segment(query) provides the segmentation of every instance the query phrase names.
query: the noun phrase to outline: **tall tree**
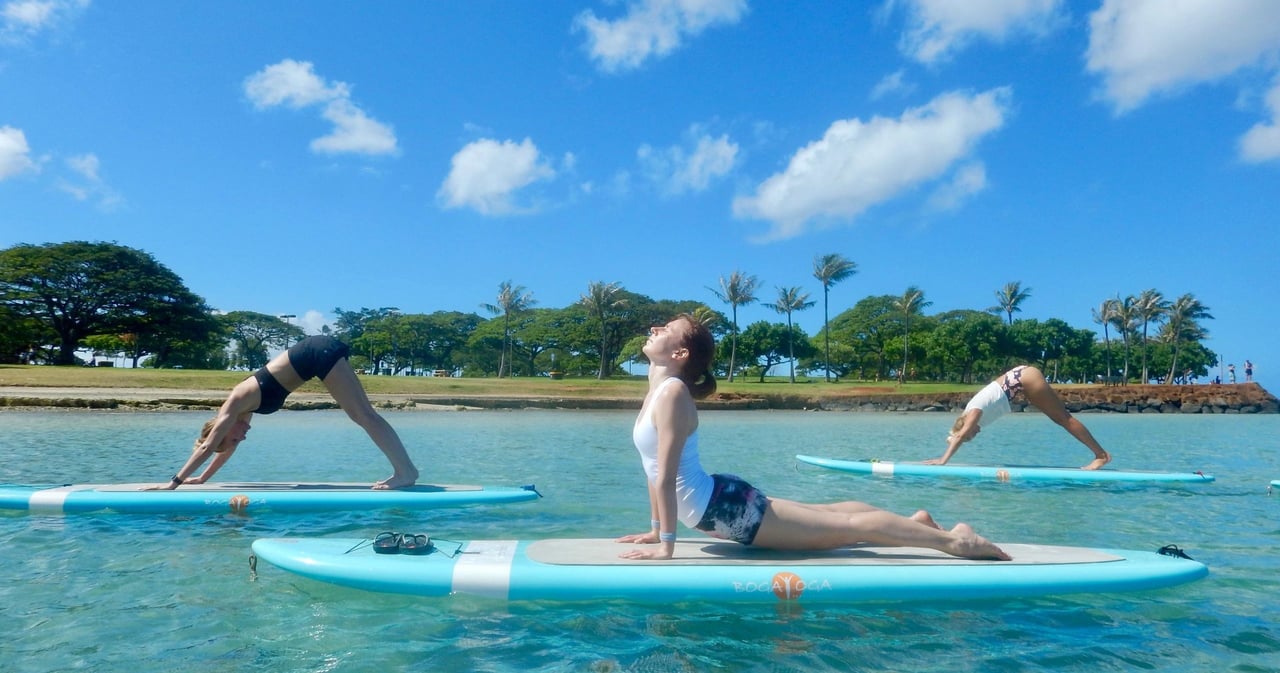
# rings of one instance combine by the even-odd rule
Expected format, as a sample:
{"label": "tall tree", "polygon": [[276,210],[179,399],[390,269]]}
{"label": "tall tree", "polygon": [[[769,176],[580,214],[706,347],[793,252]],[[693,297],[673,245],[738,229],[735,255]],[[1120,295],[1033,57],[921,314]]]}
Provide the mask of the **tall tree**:
{"label": "tall tree", "polygon": [[770,323],[766,321],[757,321],[743,331],[741,344],[743,360],[760,368],[758,382],[763,383],[765,375],[770,369],[789,357],[788,352],[793,352],[800,357],[807,357],[816,352],[803,330],[795,327],[789,329],[781,323]]}
{"label": "tall tree", "polygon": [[815,256],[813,276],[822,284],[824,300],[824,359],[827,363],[825,370],[825,380],[829,383],[831,379],[830,358],[829,315],[829,296],[830,288],[835,284],[852,276],[858,272],[856,263],[837,253]]}
{"label": "tall tree", "polygon": [[1135,299],[1134,308],[1137,319],[1141,321],[1142,327],[1142,383],[1149,382],[1148,359],[1149,350],[1148,339],[1148,325],[1154,323],[1158,323],[1163,320],[1170,304],[1159,291],[1152,289],[1146,289]]}
{"label": "tall tree", "polygon": [[511,364],[511,337],[510,322],[513,316],[530,308],[537,303],[530,292],[526,292],[524,286],[514,285],[508,280],[500,283],[496,303],[492,304],[483,304],[482,307],[494,315],[499,315],[503,317],[504,331],[504,343],[502,356],[500,360],[498,372],[499,379],[504,376],[504,367],[509,371]]}
{"label": "tall tree", "polygon": [[1092,316],[1094,323],[1101,325],[1104,331],[1104,341],[1106,372],[1107,379],[1110,380],[1112,375],[1110,345],[1109,338],[1109,327],[1113,322],[1115,318],[1117,299],[1106,299],[1096,308],[1092,309]]}
{"label": "tall tree", "polygon": [[597,376],[598,380],[603,380],[609,372],[607,365],[609,350],[607,346],[608,328],[608,319],[613,312],[626,306],[628,302],[626,298],[621,295],[622,288],[620,283],[616,282],[606,283],[602,281],[593,281],[589,283],[587,294],[581,295],[580,301],[599,322],[600,336],[600,361]]}
{"label": "tall tree", "polygon": [[787,329],[790,372],[790,383],[795,384],[795,352],[793,336],[793,324],[792,317],[794,311],[806,310],[816,303],[809,300],[809,294],[798,287],[792,287],[785,288],[778,287],[778,298],[771,306],[776,312],[787,315]]}
{"label": "tall tree", "polygon": [[301,327],[289,324],[278,316],[249,311],[233,311],[221,316],[235,349],[234,363],[254,371],[267,364],[270,349],[284,349],[301,334]]}
{"label": "tall tree", "polygon": [[169,315],[202,311],[204,302],[188,290],[176,274],[148,253],[113,243],[72,242],[40,245],[20,245],[0,251],[0,301],[21,318],[35,319],[56,333],[58,341],[55,363],[65,365],[76,364],[75,352],[83,338],[97,334],[118,334],[139,327],[154,310],[167,306]]}
{"label": "tall tree", "polygon": [[1208,308],[1191,294],[1187,293],[1179,297],[1168,306],[1165,327],[1168,333],[1168,340],[1173,346],[1172,362],[1166,384],[1172,384],[1176,374],[1181,346],[1185,343],[1203,340],[1208,334],[1207,329],[1200,325],[1200,321],[1213,318]]}
{"label": "tall tree", "polygon": [[1124,348],[1124,363],[1122,373],[1125,386],[1129,381],[1129,367],[1131,359],[1131,343],[1136,326],[1136,311],[1134,307],[1135,299],[1132,295],[1122,299],[1118,298],[1114,301],[1112,315],[1112,323],[1121,335]]}
{"label": "tall tree", "polygon": [[709,288],[721,301],[730,305],[732,309],[732,337],[728,375],[728,381],[733,383],[736,367],[736,355],[739,331],[737,310],[739,306],[754,303],[757,299],[754,293],[761,283],[756,276],[742,273],[735,270],[727,278],[722,276],[719,280],[721,289]]}
{"label": "tall tree", "polygon": [[1031,296],[1031,288],[1022,289],[1020,281],[1014,281],[1005,284],[1001,289],[995,292],[998,304],[988,309],[992,313],[1005,313],[1009,325],[1013,324],[1012,314],[1021,311],[1020,305]]}
{"label": "tall tree", "polygon": [[899,385],[905,381],[908,364],[909,344],[910,322],[912,317],[921,315],[924,308],[933,304],[924,298],[924,292],[915,286],[909,286],[902,296],[894,301],[895,308],[903,315],[903,364],[898,376]]}

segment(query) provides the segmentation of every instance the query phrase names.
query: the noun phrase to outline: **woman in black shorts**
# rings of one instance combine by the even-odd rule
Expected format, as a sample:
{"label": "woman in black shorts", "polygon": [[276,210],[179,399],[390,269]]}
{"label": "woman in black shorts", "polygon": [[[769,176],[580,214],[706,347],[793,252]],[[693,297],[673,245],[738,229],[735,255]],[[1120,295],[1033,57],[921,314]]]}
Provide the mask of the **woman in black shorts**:
{"label": "woman in black shorts", "polygon": [[632,548],[620,555],[628,559],[669,559],[674,553],[677,521],[716,537],[765,548],[788,550],[832,549],[865,542],[879,545],[925,547],[963,558],[1009,560],[1009,555],[962,523],[948,531],[941,528],[924,509],[908,518],[856,501],[828,504],[809,504],[767,496],[737,476],[722,474],[709,475],[702,469],[698,456],[698,418],[695,400],[707,397],[717,387],[710,368],[715,349],[714,339],[707,327],[689,316],[680,316],[663,326],[653,327],[643,350],[649,361],[649,390],[632,433],[646,473],[651,507],[651,530],[621,537],[617,541],[657,546]]}
{"label": "woman in black shorts", "polygon": [[[189,459],[167,484],[155,486],[155,490],[176,488],[183,483],[197,484],[206,482],[231,456],[250,428],[252,414],[270,414],[280,409],[288,395],[310,379],[319,378],[340,406],[352,420],[362,427],[391,463],[394,471],[392,476],[374,484],[373,489],[394,489],[414,485],[419,474],[395,430],[375,411],[348,360],[349,346],[332,337],[320,335],[305,338],[282,353],[235,387],[221,406],[216,416],[205,424]],[[191,476],[213,454],[213,460],[200,476]]]}

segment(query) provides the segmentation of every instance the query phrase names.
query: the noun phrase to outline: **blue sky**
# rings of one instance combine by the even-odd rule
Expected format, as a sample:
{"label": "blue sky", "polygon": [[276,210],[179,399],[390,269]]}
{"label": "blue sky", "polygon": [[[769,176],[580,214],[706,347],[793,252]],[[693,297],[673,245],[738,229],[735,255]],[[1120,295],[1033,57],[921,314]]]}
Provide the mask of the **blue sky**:
{"label": "blue sky", "polygon": [[[1209,346],[1239,367],[1250,358],[1262,383],[1279,367],[1276,258],[1280,248],[1280,4],[1271,0],[1153,0],[1073,2],[1029,0],[770,3],[729,0],[430,2],[108,2],[85,0],[0,0],[0,245],[105,239],[149,251],[217,309],[298,315],[313,332],[339,308],[397,307],[404,312],[482,311],[505,279],[527,288],[542,307],[566,307],[599,280],[659,299],[699,299],[726,311],[709,290],[735,269],[758,276],[766,303],[787,285],[822,294],[812,272],[814,256],[837,252],[857,262],[858,274],[832,289],[833,316],[866,296],[923,288],[932,312],[991,306],[1004,283],[1019,280],[1032,294],[1018,318],[1057,318],[1094,330],[1090,312],[1106,299],[1155,288],[1171,299],[1189,291],[1211,308]],[[783,319],[761,304],[740,309],[740,323]],[[822,326],[821,302],[795,319],[812,334]]]}

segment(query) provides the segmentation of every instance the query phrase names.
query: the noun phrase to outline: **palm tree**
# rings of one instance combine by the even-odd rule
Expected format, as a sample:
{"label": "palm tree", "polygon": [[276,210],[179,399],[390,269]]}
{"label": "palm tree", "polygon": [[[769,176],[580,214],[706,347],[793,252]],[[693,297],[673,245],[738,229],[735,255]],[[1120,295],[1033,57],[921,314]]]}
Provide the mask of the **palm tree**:
{"label": "palm tree", "polygon": [[704,305],[699,305],[693,309],[690,315],[694,320],[710,329],[714,328],[721,318],[715,311]]}
{"label": "palm tree", "polygon": [[1125,386],[1129,381],[1130,347],[1131,337],[1135,331],[1137,317],[1134,305],[1136,300],[1133,296],[1128,296],[1122,300],[1117,297],[1114,301],[1112,315],[1112,323],[1121,335],[1123,340],[1125,357],[1122,373]]}
{"label": "palm tree", "polygon": [[1166,314],[1167,318],[1166,326],[1168,338],[1174,346],[1170,373],[1166,380],[1166,384],[1172,384],[1177,367],[1177,361],[1182,344],[1203,339],[1208,335],[1208,331],[1200,325],[1199,321],[1214,318],[1209,312],[1209,308],[1196,299],[1193,294],[1187,293],[1175,300],[1168,306]]}
{"label": "palm tree", "polygon": [[1016,312],[1021,312],[1020,304],[1031,296],[1031,288],[1022,289],[1020,280],[1004,284],[1003,288],[995,292],[998,301],[998,305],[988,308],[989,312],[998,314],[1004,312],[1007,316],[1008,324],[1012,326],[1012,315]]}
{"label": "palm tree", "polygon": [[814,277],[823,285],[824,299],[824,359],[826,366],[825,378],[828,383],[831,379],[830,364],[829,321],[829,292],[832,285],[850,277],[857,272],[857,264],[837,253],[832,253],[815,257],[814,264]]}
{"label": "palm tree", "polygon": [[602,380],[606,377],[607,345],[607,319],[610,313],[627,305],[627,299],[617,295],[623,290],[619,282],[605,283],[601,281],[594,281],[589,283],[588,292],[581,296],[580,302],[600,321],[600,362],[597,380]]}
{"label": "palm tree", "polygon": [[512,316],[530,308],[537,303],[533,298],[532,293],[526,292],[523,286],[514,285],[508,280],[500,283],[496,304],[482,304],[482,307],[494,315],[502,315],[504,320],[504,345],[497,377],[503,378],[505,368],[509,374],[511,364],[511,340],[510,321]]}
{"label": "palm tree", "polygon": [[1148,362],[1148,325],[1154,322],[1158,323],[1168,311],[1170,304],[1159,291],[1152,289],[1146,289],[1135,299],[1134,306],[1136,318],[1142,321],[1142,382],[1146,383],[1149,379]]}
{"label": "palm tree", "polygon": [[903,364],[898,377],[900,386],[905,380],[908,362],[909,344],[909,326],[911,316],[921,315],[923,309],[933,303],[924,299],[924,293],[916,286],[910,286],[901,297],[894,300],[894,306],[903,314],[904,338],[904,353]]}
{"label": "palm tree", "polygon": [[798,287],[792,287],[786,288],[778,287],[778,298],[771,307],[779,313],[787,315],[788,339],[790,366],[790,383],[795,384],[795,362],[793,336],[792,315],[794,311],[804,310],[813,306],[815,302],[809,300],[809,294],[803,291]]}
{"label": "palm tree", "polygon": [[1104,331],[1104,346],[1106,357],[1106,375],[1109,382],[1112,376],[1110,346],[1109,341],[1109,332],[1108,328],[1113,321],[1115,316],[1116,306],[1119,300],[1113,299],[1106,299],[1101,303],[1099,307],[1092,310],[1093,321],[1103,327]]}
{"label": "palm tree", "polygon": [[734,379],[736,360],[736,348],[739,330],[737,316],[737,306],[751,304],[757,300],[754,294],[760,283],[756,276],[734,271],[727,278],[722,276],[719,280],[721,289],[708,288],[722,301],[731,305],[732,309],[732,336],[731,351],[728,374],[728,381],[732,383]]}

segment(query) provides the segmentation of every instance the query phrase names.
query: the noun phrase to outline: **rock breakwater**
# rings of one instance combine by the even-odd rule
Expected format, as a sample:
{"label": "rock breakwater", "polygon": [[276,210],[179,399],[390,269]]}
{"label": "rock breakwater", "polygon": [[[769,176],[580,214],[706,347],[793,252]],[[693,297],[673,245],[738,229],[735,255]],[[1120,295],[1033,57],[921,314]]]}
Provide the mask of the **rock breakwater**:
{"label": "rock breakwater", "polygon": [[[1062,386],[1056,389],[1072,413],[1280,414],[1280,401],[1256,383],[1237,384],[1201,385]],[[960,412],[971,397],[972,392],[903,394],[875,389],[855,389],[825,388],[822,395],[804,394],[806,386],[776,386],[762,394],[721,393],[699,403],[703,409],[773,410],[805,410],[843,412]],[[156,410],[216,410],[223,398],[217,392],[126,389],[48,389],[11,387],[0,389],[0,408],[44,408],[139,411]],[[526,396],[522,397],[472,396],[370,395],[371,400],[378,408],[411,410],[472,409],[640,409],[640,398],[626,398]],[[339,407],[327,394],[297,393],[291,396],[284,408],[292,410],[335,409]],[[1027,406],[1015,400],[1013,411],[1023,411]]]}
{"label": "rock breakwater", "polygon": [[[1067,386],[1054,388],[1072,413],[1165,413],[1188,414],[1235,414],[1280,413],[1280,401],[1256,383],[1241,384],[1093,386]],[[940,394],[878,394],[817,400],[810,400],[813,408],[832,411],[874,411],[961,412],[971,396],[968,392]],[[1016,399],[1012,411],[1024,411],[1028,405]]]}

